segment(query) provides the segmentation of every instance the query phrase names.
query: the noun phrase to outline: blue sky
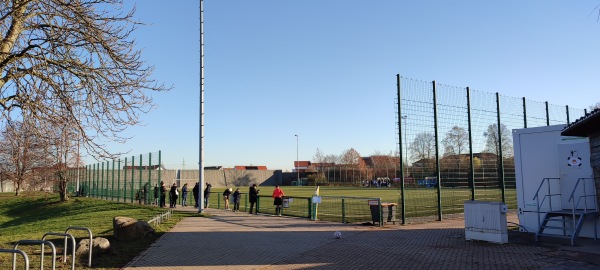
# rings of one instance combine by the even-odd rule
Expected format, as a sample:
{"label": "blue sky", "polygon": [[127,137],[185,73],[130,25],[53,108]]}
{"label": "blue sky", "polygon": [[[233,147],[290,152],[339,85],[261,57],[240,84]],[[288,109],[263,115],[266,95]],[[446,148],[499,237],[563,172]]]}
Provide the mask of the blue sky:
{"label": "blue sky", "polygon": [[[600,1],[584,0],[579,1],[533,0],[479,1],[315,0],[293,1],[269,0],[204,0],[205,80],[205,166],[264,165],[271,169],[291,170],[296,159],[297,141],[294,135],[299,134],[298,153],[300,160],[311,160],[318,148],[325,154],[339,154],[353,146],[364,157],[376,152],[389,153],[396,149],[395,122],[396,73],[416,80],[430,81],[508,96],[584,109],[600,101],[600,25],[597,7]],[[173,1],[145,0],[136,2],[136,18],[148,24],[136,30],[135,37],[144,59],[156,68],[152,78],[174,87],[170,92],[153,94],[157,108],[143,116],[144,125],[128,129],[124,135],[134,137],[126,144],[111,144],[108,149],[115,151],[130,151],[131,156],[161,150],[163,163],[169,168],[180,168],[184,159],[186,168],[197,168],[199,157],[199,1]]]}

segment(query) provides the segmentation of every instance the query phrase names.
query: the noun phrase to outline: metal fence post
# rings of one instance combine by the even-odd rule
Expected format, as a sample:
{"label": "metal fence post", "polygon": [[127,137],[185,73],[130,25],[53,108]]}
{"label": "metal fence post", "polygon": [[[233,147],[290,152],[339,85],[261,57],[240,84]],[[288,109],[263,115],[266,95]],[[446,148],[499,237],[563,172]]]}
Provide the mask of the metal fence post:
{"label": "metal fence post", "polygon": [[345,208],[345,198],[342,198],[342,223],[344,224],[346,223],[345,214],[346,210],[345,212],[346,209]]}
{"label": "metal fence post", "polygon": [[134,199],[134,195],[135,177],[135,156],[132,156],[131,159],[131,168],[130,191],[130,202],[133,203]]}
{"label": "metal fence post", "polygon": [[381,198],[378,198],[378,205],[379,221],[379,226],[382,227],[383,225],[383,210],[382,205]]}
{"label": "metal fence post", "polygon": [[525,97],[522,98],[523,108],[524,124],[524,128],[527,128],[527,114],[526,105],[526,101]]}
{"label": "metal fence post", "polygon": [[308,210],[307,208],[308,217],[310,220],[314,220],[314,219],[312,211],[313,207],[312,206],[312,200],[310,197],[308,200],[307,198],[307,202]]}
{"label": "metal fence post", "polygon": [[117,162],[117,167],[118,165],[117,172],[117,201],[120,201],[121,195],[121,186],[120,179],[121,181],[120,175],[121,165],[121,161],[120,158]]}
{"label": "metal fence post", "polygon": [[[116,160],[112,159],[112,163],[111,178],[112,185],[111,192],[111,200],[112,202],[115,198],[115,161]],[[118,189],[118,186],[117,187]]]}
{"label": "metal fence post", "polygon": [[126,202],[127,202],[127,179],[128,181],[127,174],[127,169],[128,165],[127,156],[126,158],[125,156],[123,169],[124,173],[124,178],[123,185],[124,189],[123,194],[123,201]]}
{"label": "metal fence post", "polygon": [[[148,169],[149,167],[148,174],[148,180],[146,184],[145,184],[143,188],[144,192],[144,204],[148,205],[149,201],[149,197],[147,193],[149,192],[149,187],[151,186],[151,181],[152,163],[152,155],[153,154],[149,153],[148,164]],[[147,186],[148,188],[146,188]]]}
{"label": "metal fence post", "polygon": [[434,123],[435,148],[436,162],[437,199],[438,220],[441,221],[442,219],[442,204],[441,195],[442,197],[441,190],[441,173],[440,166],[439,149],[439,145],[440,139],[439,141],[438,127],[437,106],[436,83],[435,81],[432,81],[433,99]]}
{"label": "metal fence post", "polygon": [[90,178],[91,176],[91,187],[90,185],[91,191],[90,189],[92,197],[96,197],[96,164],[92,164],[91,167],[92,168]]}
{"label": "metal fence post", "polygon": [[[141,192],[139,191],[143,188],[142,183],[143,165],[143,158],[142,154],[140,154],[139,167],[139,184],[138,189],[136,193],[141,195],[142,196]],[[138,203],[142,201],[142,198],[138,198]]]}
{"label": "metal fence post", "polygon": [[[161,153],[161,152],[159,149],[158,162],[159,167],[158,171],[158,174],[157,187],[160,185],[162,173]],[[197,202],[202,195],[199,195],[202,193],[203,195],[203,187],[199,185],[203,183],[199,183],[198,182],[199,186],[198,198],[196,198]],[[159,187],[159,198],[160,196],[160,192],[162,192]],[[200,204],[198,204],[199,207],[197,208],[201,209]],[[201,202],[202,204],[205,202]]]}
{"label": "metal fence post", "polygon": [[547,101],[545,103],[546,119],[547,126],[550,126],[549,108],[549,105]]}
{"label": "metal fence post", "polygon": [[101,180],[101,199],[105,199],[106,193],[104,186],[104,179],[105,181],[104,172],[104,162],[101,162]]}
{"label": "metal fence post", "polygon": [[496,92],[497,115],[498,137],[499,149],[499,154],[498,152],[499,158],[499,178],[501,186],[502,198],[502,202],[506,202],[506,194],[505,181],[504,170],[503,149],[501,121],[500,100],[499,92]]}
{"label": "metal fence post", "polygon": [[110,166],[108,159],[106,162],[106,190],[105,194],[107,201],[109,197],[110,196],[112,191],[110,193],[109,190],[109,172]]}
{"label": "metal fence post", "polygon": [[398,114],[398,122],[399,132],[398,130],[399,137],[398,146],[399,144],[400,178],[401,179],[400,186],[401,192],[400,192],[401,214],[402,220],[402,224],[406,224],[405,191],[405,183],[404,166],[404,162],[402,159],[403,156],[402,133],[403,128],[407,128],[402,126],[401,93],[401,78],[399,74],[397,74],[397,84]]}
{"label": "metal fence post", "polygon": [[472,131],[471,105],[470,94],[470,88],[468,87],[466,88],[467,100],[467,117],[468,123],[469,157],[470,161],[469,180],[469,184],[471,191],[471,200],[475,200],[475,183],[473,154]]}

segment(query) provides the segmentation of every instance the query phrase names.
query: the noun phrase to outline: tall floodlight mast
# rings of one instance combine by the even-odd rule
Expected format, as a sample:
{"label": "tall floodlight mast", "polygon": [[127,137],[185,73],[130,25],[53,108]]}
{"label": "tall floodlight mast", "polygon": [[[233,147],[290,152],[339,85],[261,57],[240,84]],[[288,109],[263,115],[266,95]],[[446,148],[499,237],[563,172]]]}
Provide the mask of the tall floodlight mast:
{"label": "tall floodlight mast", "polygon": [[205,188],[204,181],[204,168],[203,159],[204,155],[203,150],[204,124],[203,118],[204,114],[204,97],[203,99],[204,91],[204,66],[203,59],[204,61],[203,44],[203,0],[200,0],[200,30],[200,37],[199,41],[200,45],[200,95],[199,105],[200,107],[199,140],[199,186],[198,199],[198,213],[202,213],[204,210],[204,194],[203,189]]}

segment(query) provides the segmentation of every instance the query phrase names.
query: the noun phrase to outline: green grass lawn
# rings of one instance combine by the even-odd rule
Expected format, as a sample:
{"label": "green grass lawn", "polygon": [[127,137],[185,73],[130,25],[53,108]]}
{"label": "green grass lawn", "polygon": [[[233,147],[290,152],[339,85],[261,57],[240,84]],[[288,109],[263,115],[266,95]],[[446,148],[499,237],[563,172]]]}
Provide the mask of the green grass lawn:
{"label": "green grass lawn", "polygon": [[[93,269],[119,269],[145,249],[165,232],[169,231],[181,218],[193,214],[183,213],[174,213],[173,218],[156,227],[156,233],[142,239],[120,243],[113,241],[112,221],[114,216],[124,216],[142,220],[148,220],[157,215],[165,212],[165,210],[143,205],[120,203],[88,198],[72,198],[67,202],[61,203],[57,195],[38,192],[34,193],[24,193],[17,197],[12,193],[0,193],[0,249],[12,249],[17,240],[40,240],[46,232],[55,232],[64,233],[67,228],[71,226],[85,227],[90,229],[95,237],[106,237],[116,249],[117,253],[93,257]],[[39,268],[39,245],[19,245],[19,249],[23,250],[28,254],[31,269]],[[12,257],[9,253],[0,253],[0,269],[11,269]],[[49,236],[46,240],[51,240],[57,248],[57,257],[62,257],[63,238],[59,236]],[[85,231],[72,230],[68,232],[75,237],[77,242],[88,237]],[[81,269],[87,266],[87,256],[77,259],[76,268]],[[46,248],[45,268],[50,269],[50,248]],[[57,269],[70,269],[70,260],[64,265],[61,260],[57,264]],[[19,270],[23,265],[23,260],[17,255]]]}

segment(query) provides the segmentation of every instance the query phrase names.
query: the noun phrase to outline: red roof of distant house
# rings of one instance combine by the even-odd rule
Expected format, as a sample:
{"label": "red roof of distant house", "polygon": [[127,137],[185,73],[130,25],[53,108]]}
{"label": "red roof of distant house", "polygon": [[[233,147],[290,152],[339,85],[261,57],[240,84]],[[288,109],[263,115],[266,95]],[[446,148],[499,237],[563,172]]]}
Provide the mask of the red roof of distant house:
{"label": "red roof of distant house", "polygon": [[294,161],[294,167],[307,167],[311,165],[311,162],[309,161]]}
{"label": "red roof of distant house", "polygon": [[335,165],[335,163],[331,162],[329,163],[312,163],[310,164],[314,167],[334,167]]}

